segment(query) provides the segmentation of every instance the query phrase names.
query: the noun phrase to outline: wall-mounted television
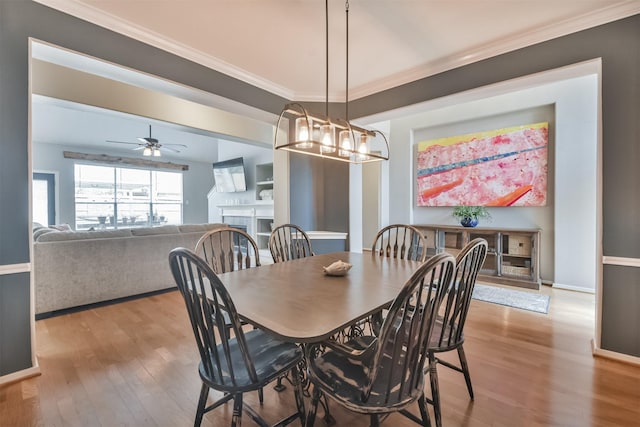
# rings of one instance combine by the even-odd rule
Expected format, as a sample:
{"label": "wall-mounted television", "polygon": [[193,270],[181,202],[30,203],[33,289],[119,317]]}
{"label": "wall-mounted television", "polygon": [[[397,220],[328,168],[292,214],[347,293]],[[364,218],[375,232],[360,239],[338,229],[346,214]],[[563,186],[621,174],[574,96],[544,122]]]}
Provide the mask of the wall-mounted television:
{"label": "wall-mounted television", "polygon": [[547,195],[547,170],[548,122],[537,123],[454,136],[419,142],[417,146],[416,179],[416,206],[545,206]]}
{"label": "wall-mounted television", "polygon": [[216,191],[220,193],[242,192],[247,191],[243,158],[241,157],[214,163],[213,164],[214,179]]}

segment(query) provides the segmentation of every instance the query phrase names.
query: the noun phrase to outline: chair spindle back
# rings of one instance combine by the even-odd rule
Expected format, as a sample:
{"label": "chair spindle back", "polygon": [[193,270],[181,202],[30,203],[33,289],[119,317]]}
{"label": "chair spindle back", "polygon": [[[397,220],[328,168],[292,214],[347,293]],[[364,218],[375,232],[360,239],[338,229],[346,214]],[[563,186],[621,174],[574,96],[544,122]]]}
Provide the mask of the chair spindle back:
{"label": "chair spindle back", "polygon": [[414,226],[403,224],[394,224],[385,227],[378,232],[372,246],[372,254],[387,257],[399,258],[409,260],[424,261],[427,255],[426,250],[427,242],[423,234]]}
{"label": "chair spindle back", "polygon": [[299,226],[292,224],[285,224],[277,227],[272,231],[269,241],[269,248],[272,256],[275,263],[282,262],[314,255],[309,237]]}
{"label": "chair spindle back", "polygon": [[383,399],[386,404],[391,406],[414,399],[421,394],[424,382],[423,370],[428,357],[428,345],[436,316],[445,295],[451,286],[456,261],[450,254],[438,254],[423,263],[404,286],[392,304],[384,321],[378,340],[378,346],[371,367],[368,384],[363,388],[362,397],[365,402],[369,399],[372,390],[384,396],[376,396],[377,400]]}
{"label": "chair spindle back", "polygon": [[219,274],[237,270],[260,266],[260,262],[259,253],[257,245],[251,236],[242,230],[230,227],[226,227],[212,230],[203,235],[196,244],[195,251],[198,256],[202,257],[215,273]]}
{"label": "chair spindle back", "polygon": [[440,348],[452,348],[460,344],[463,339],[463,331],[471,300],[477,276],[487,256],[488,245],[486,239],[478,238],[468,243],[458,255],[456,262],[456,270],[451,290],[447,293],[439,315],[439,321],[443,325],[435,329],[439,335],[432,338],[431,345]]}

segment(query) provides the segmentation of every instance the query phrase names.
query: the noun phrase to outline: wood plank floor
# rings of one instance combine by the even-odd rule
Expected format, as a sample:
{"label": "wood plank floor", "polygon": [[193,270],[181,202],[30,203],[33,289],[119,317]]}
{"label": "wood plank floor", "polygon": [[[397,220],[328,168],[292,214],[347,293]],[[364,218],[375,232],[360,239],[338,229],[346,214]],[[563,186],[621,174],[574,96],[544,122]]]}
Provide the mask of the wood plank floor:
{"label": "wood plank floor", "polygon": [[[198,356],[182,300],[176,291],[165,294],[37,321],[37,354],[43,375],[0,388],[0,426],[137,426],[192,426],[200,385],[196,369]],[[466,331],[466,348],[476,397],[474,401],[469,400],[462,375],[439,367],[444,426],[640,426],[640,368],[609,360],[592,357],[590,350],[594,321],[594,296],[544,287],[543,292],[551,294],[550,312],[545,315],[473,300]],[[279,395],[269,387],[265,392],[265,405],[258,410],[269,420],[274,421],[294,409],[291,388]],[[334,403],[331,410],[339,426],[368,426],[367,418],[341,410]],[[232,409],[230,404],[204,416],[204,426],[229,426]],[[382,424],[401,427],[415,425],[400,415],[392,415]],[[257,397],[251,394],[245,399],[257,409]],[[253,424],[245,417],[245,425]],[[325,425],[320,419],[315,425]]]}

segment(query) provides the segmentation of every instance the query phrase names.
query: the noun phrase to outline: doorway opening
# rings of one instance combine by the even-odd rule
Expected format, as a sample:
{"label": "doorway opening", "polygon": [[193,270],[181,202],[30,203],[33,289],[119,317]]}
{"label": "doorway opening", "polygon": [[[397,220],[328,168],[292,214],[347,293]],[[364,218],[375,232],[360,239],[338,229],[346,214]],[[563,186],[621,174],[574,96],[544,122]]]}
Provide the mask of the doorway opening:
{"label": "doorway opening", "polygon": [[56,194],[55,185],[56,179],[54,173],[46,173],[38,172],[33,174],[32,201],[32,222],[47,226],[56,224],[56,206],[55,199]]}

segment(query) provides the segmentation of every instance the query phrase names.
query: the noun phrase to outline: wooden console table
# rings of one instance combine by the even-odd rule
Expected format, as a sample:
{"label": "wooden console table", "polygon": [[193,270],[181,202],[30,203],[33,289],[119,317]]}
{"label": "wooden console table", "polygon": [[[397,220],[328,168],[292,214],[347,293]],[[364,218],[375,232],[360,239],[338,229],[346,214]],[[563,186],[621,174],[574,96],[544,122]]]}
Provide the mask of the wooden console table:
{"label": "wooden console table", "polygon": [[443,225],[414,224],[427,237],[428,251],[429,255],[446,252],[456,256],[466,243],[476,238],[484,238],[488,243],[488,251],[487,258],[482,269],[479,274],[479,280],[494,283],[534,289],[539,289],[540,283],[539,252],[540,230],[525,228],[501,228],[479,227],[471,228],[459,226]]}

